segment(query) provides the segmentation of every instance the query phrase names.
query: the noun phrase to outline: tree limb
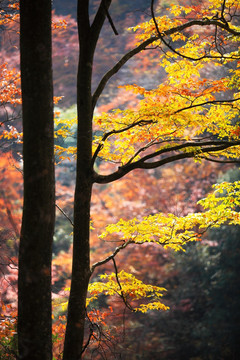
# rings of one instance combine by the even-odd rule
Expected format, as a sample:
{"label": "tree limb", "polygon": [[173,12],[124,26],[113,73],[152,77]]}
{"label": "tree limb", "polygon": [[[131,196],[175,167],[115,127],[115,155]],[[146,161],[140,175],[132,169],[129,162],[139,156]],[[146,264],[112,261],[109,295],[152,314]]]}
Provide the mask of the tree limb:
{"label": "tree limb", "polygon": [[97,42],[99,35],[105,20],[109,13],[108,12],[108,8],[110,7],[112,0],[101,0],[101,2],[98,9],[92,24],[91,27],[91,35],[92,41]]}
{"label": "tree limb", "polygon": [[93,264],[91,268],[91,273],[92,275],[95,269],[95,268],[107,263],[108,262],[114,258],[121,250],[125,248],[130,244],[134,243],[134,241],[132,240],[127,240],[129,241],[125,242],[121,245],[115,248],[115,249],[112,254],[107,257],[104,259]]}
{"label": "tree limb", "polygon": [[[118,170],[111,174],[107,175],[101,175],[94,172],[93,175],[93,182],[98,183],[104,184],[120,179],[131,171],[135,169],[153,169],[178,160],[195,157],[198,152],[201,157],[201,154],[206,153],[219,152],[228,148],[235,146],[240,145],[240,140],[238,141],[222,141],[194,142],[190,142],[183,144],[173,146],[168,148],[162,149],[151,154],[147,155],[140,159],[132,163],[127,164],[119,167]],[[175,151],[187,149],[189,147],[194,147],[195,149],[191,151],[169,156],[159,160],[151,162],[147,162],[147,160],[151,160],[167,152],[169,153]],[[238,160],[234,161],[238,163]]]}
{"label": "tree limb", "polygon": [[[146,40],[135,48],[131,50],[122,57],[103,77],[100,82],[92,97],[92,108],[94,109],[99,98],[106,85],[112,76],[118,72],[125,64],[127,61],[140,52],[146,49],[147,46],[160,39],[165,45],[169,47],[169,44],[165,41],[164,36],[172,35],[177,32],[180,32],[190,27],[195,26],[202,26],[213,25],[225,30],[231,34],[236,36],[240,36],[240,32],[237,31],[229,27],[229,24],[221,21],[221,19],[210,19],[206,18],[202,20],[192,20],[180,25],[167,30],[162,34],[156,26],[157,36],[154,36]],[[224,58],[221,56],[211,56],[206,54],[202,57],[198,58],[188,58],[194,61],[198,61],[202,59],[207,57],[214,58]],[[152,12],[154,23],[155,21],[155,26],[157,25],[155,17],[153,12]],[[151,0],[152,8],[155,0]],[[178,53],[179,56],[184,57],[184,54]],[[176,50],[171,47],[172,51],[176,52]]]}
{"label": "tree limb", "polygon": [[110,25],[111,26],[113,31],[115,35],[119,35],[114,24],[112,19],[110,15],[107,7],[105,6],[106,15]]}
{"label": "tree limb", "polygon": [[237,99],[221,100],[215,100],[207,101],[202,103],[196,104],[192,104],[188,106],[175,111],[174,114],[176,114],[182,112],[182,111],[206,105],[214,104],[219,105],[217,104],[225,105],[229,105],[230,107],[230,103],[233,103],[239,100],[240,100],[240,98],[235,98]]}
{"label": "tree limb", "polygon": [[[193,57],[181,53],[172,47],[164,38],[165,35],[173,34],[170,32],[166,31],[163,33],[160,32],[156,19],[154,12],[154,1],[156,0],[151,0],[151,13],[156,30],[157,33],[159,38],[163,43],[166,46],[174,53],[183,58],[193,61],[199,61],[205,58],[219,59],[223,59],[224,58],[228,59],[230,57],[225,57],[220,51],[220,56],[216,56],[210,55],[205,52],[204,55],[197,57]],[[219,27],[226,30],[239,36],[240,34],[239,32],[234,31],[234,29],[230,29],[228,23],[223,16],[223,13],[225,4],[225,0],[223,5],[221,18],[216,17],[216,18],[200,20],[201,22],[206,21],[208,22],[204,25],[215,25],[217,32],[217,28]],[[203,26],[203,24],[199,23],[197,23],[197,20],[193,20],[188,23],[187,24],[198,25]],[[235,57],[238,58],[240,57]]]}
{"label": "tree limb", "polygon": [[154,41],[159,40],[157,39],[159,38],[155,37],[147,40],[135,48],[131,50],[122,57],[108,72],[104,75],[96,89],[92,97],[92,108],[94,109],[99,98],[107,83],[113,75],[117,73],[123,66],[127,61],[137,54],[143,50]]}
{"label": "tree limb", "polygon": [[97,147],[93,155],[92,162],[92,167],[99,153],[103,147],[103,142],[107,140],[106,139],[112,135],[121,133],[130,129],[136,126],[143,126],[154,122],[151,120],[146,120],[142,119],[129,125],[124,128],[117,130],[113,130],[107,133],[105,133]]}

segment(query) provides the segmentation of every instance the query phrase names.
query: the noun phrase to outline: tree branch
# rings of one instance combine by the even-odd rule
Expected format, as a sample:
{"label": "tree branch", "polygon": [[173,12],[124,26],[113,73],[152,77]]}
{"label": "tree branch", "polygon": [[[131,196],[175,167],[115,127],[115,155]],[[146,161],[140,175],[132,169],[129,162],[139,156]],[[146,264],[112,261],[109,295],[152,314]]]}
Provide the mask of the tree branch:
{"label": "tree branch", "polygon": [[114,267],[116,279],[121,293],[120,296],[122,299],[126,307],[132,311],[132,312],[136,312],[135,311],[132,307],[128,302],[123,292],[121,284],[118,277],[118,272],[116,263],[114,257],[112,259]]}
{"label": "tree branch", "polygon": [[188,106],[175,111],[174,114],[176,114],[182,112],[182,111],[206,105],[214,104],[219,105],[217,104],[226,105],[231,105],[228,103],[232,103],[237,101],[240,100],[240,98],[235,98],[237,99],[221,100],[217,100],[207,101],[202,103],[196,104],[192,104]]}
{"label": "tree branch", "polygon": [[[151,120],[140,120],[138,121],[133,123],[125,128],[118,130],[113,130],[105,134],[96,149],[92,159],[92,167],[99,153],[104,146],[103,142],[109,137],[114,134],[122,133],[123,132],[132,128],[133,127],[138,126],[142,126],[147,125],[153,123],[153,121]],[[221,105],[232,106],[231,104],[239,100],[240,100],[240,98],[235,98],[237,99],[221,100],[217,100],[207,101],[202,103],[196,104],[192,104],[183,108],[177,110],[172,114],[177,114],[185,110],[191,109],[193,108],[211,104],[212,105],[216,104],[217,105]],[[156,139],[150,142],[146,145],[138,150],[134,155],[127,163],[126,165],[130,164],[136,157],[138,155],[150,147],[157,144],[167,141],[169,140],[167,140],[160,142],[156,142]],[[174,133],[176,131],[173,131],[170,135]],[[161,151],[165,152],[164,150]],[[178,141],[177,138],[176,141]]]}
{"label": "tree branch", "polygon": [[93,155],[92,162],[92,167],[99,153],[103,147],[104,146],[103,142],[107,140],[106,139],[112,135],[121,133],[130,129],[136,126],[142,126],[153,123],[153,121],[151,120],[143,120],[143,119],[129,125],[124,128],[117,130],[113,130],[107,133],[105,133],[97,147]]}
{"label": "tree branch", "polygon": [[221,12],[221,18],[220,18],[226,25],[227,23],[227,22],[225,18],[224,17],[224,13],[226,0],[223,0],[223,2]]}
{"label": "tree branch", "polygon": [[177,130],[175,130],[168,134],[166,134],[162,135],[166,137],[166,139],[159,141],[156,140],[161,136],[158,136],[154,139],[149,142],[144,146],[143,147],[138,149],[136,152],[130,159],[126,164],[127,165],[131,163],[140,153],[145,151],[151,147],[155,145],[159,145],[168,142],[173,142],[182,141],[179,139],[167,139],[167,136],[173,135]]}
{"label": "tree branch", "polygon": [[[160,39],[165,45],[169,47],[169,44],[165,41],[164,36],[172,35],[177,32],[180,32],[190,27],[195,26],[201,26],[214,25],[223,29],[232,34],[236,36],[240,36],[240,32],[230,28],[228,24],[224,23],[219,19],[208,19],[208,18],[201,20],[193,20],[167,30],[162,34],[160,33],[153,11],[152,13],[156,28],[157,32],[157,36],[154,36],[146,40],[141,44],[135,48],[131,50],[120,59],[103,77],[100,82],[92,97],[92,108],[94,109],[99,98],[106,85],[112,76],[118,72],[126,63],[127,61],[140,52],[146,49],[147,46]],[[218,57],[217,56],[204,55],[203,57],[197,58],[188,58],[194,61],[198,61],[206,57],[223,59],[222,55]],[[178,53],[179,56],[184,57],[184,54]],[[154,0],[150,1],[153,7]],[[172,51],[176,52],[176,50],[171,47]]]}
{"label": "tree branch", "polygon": [[[177,151],[182,150],[184,150],[190,147],[194,147],[198,150],[201,147],[207,147],[198,151],[201,152],[204,150],[206,152],[205,150],[208,149],[207,151],[217,151],[214,149],[220,146],[224,146],[224,149],[235,145],[239,145],[240,141],[233,142],[223,141],[213,141],[215,140],[209,141],[201,142],[201,140],[194,142],[188,142],[184,144],[176,145],[169,148],[161,149],[153,153],[149,154],[145,156],[136,162],[142,162],[147,164],[146,161],[154,158],[167,152]],[[194,155],[196,155],[196,151],[197,150],[193,151]],[[215,148],[212,148],[211,146],[215,146]]]}
{"label": "tree branch", "polygon": [[199,157],[205,160],[217,163],[227,164],[230,163],[240,163],[240,160],[222,160],[210,158],[206,156],[201,156]]}
{"label": "tree branch", "polygon": [[[235,146],[240,145],[240,140],[238,141],[220,141],[194,142],[190,142],[183,144],[173,146],[169,148],[161,149],[151,154],[147,155],[140,159],[132,163],[129,163],[118,168],[117,172],[107,175],[101,175],[94,172],[93,177],[93,182],[102,184],[111,182],[120,179],[131,171],[135,169],[153,169],[178,160],[195,157],[198,152],[201,157],[201,154],[206,153],[219,152],[228,148]],[[155,158],[167,152],[169,153],[175,151],[187,149],[189,147],[194,147],[195,149],[191,151],[169,156],[163,159],[157,160],[159,161],[147,162],[147,161]],[[234,161],[238,163],[238,160]]]}
{"label": "tree branch", "polygon": [[125,242],[121,245],[117,247],[116,247],[112,254],[104,259],[93,264],[91,268],[91,273],[92,275],[95,269],[95,268],[107,263],[108,262],[114,258],[121,250],[125,248],[130,244],[134,243],[134,241],[132,240],[128,240],[130,241]]}
{"label": "tree branch", "polygon": [[[205,58],[220,59],[228,59],[230,58],[225,56],[217,49],[220,54],[220,56],[216,56],[210,55],[205,52],[204,55],[195,58],[181,53],[172,47],[164,38],[165,35],[169,35],[174,34],[170,31],[166,31],[163,33],[160,32],[156,19],[154,12],[154,1],[156,0],[151,0],[151,13],[156,30],[157,33],[159,38],[163,43],[166,46],[174,53],[183,58],[193,61],[199,61]],[[193,20],[187,23],[189,27],[195,25],[203,26],[208,25],[215,25],[217,32],[217,28],[219,27],[235,35],[239,36],[240,34],[240,33],[235,31],[234,29],[230,29],[228,23],[225,19],[223,15],[225,3],[225,0],[224,0],[221,17],[222,18],[214,17],[211,19],[197,20]],[[181,24],[178,28],[184,29]],[[239,56],[235,57],[239,59]],[[205,24],[202,23],[205,22]]]}
{"label": "tree branch", "polygon": [[110,7],[112,0],[101,0],[99,7],[92,24],[91,27],[91,34],[92,40],[96,43],[98,39],[99,35],[105,20],[108,13],[108,8]]}
{"label": "tree branch", "polygon": [[117,73],[123,66],[127,61],[137,54],[143,50],[154,41],[159,40],[157,39],[159,38],[155,37],[147,40],[135,48],[131,50],[122,57],[108,72],[104,75],[94,93],[92,97],[92,109],[94,109],[99,98],[107,83],[113,75]]}
{"label": "tree branch", "polygon": [[119,35],[114,24],[112,19],[110,15],[107,7],[105,6],[106,15],[110,25],[111,26],[113,31],[115,35]]}
{"label": "tree branch", "polygon": [[58,209],[67,219],[71,224],[73,228],[74,226],[74,224],[70,218],[60,206],[55,203],[55,205]]}

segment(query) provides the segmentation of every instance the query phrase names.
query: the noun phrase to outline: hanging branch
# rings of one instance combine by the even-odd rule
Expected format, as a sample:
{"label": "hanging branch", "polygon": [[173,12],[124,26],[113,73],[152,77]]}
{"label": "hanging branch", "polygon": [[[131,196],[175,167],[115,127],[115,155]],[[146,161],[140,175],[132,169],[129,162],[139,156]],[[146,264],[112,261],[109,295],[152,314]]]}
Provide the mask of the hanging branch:
{"label": "hanging branch", "polygon": [[221,16],[220,20],[225,24],[228,26],[228,23],[224,17],[225,6],[226,0],[223,0],[223,2],[221,12]]}
{"label": "hanging branch", "polygon": [[111,27],[112,27],[112,29],[115,35],[119,35],[114,24],[112,19],[109,13],[108,9],[105,4],[104,2],[104,8],[106,12],[107,18]]}
{"label": "hanging branch", "polygon": [[92,337],[93,337],[94,329],[94,325],[90,319],[87,313],[87,310],[86,313],[86,318],[87,316],[89,323],[90,321],[89,331],[89,335],[87,340],[85,344],[82,349],[81,354],[81,355],[85,352],[89,345]]}
{"label": "hanging branch", "polygon": [[114,257],[112,259],[115,271],[115,274],[118,285],[121,293],[120,296],[122,299],[126,307],[132,311],[133,312],[137,311],[136,310],[132,308],[132,307],[127,301],[125,296],[124,295],[121,284],[118,277],[118,272],[116,264]]}

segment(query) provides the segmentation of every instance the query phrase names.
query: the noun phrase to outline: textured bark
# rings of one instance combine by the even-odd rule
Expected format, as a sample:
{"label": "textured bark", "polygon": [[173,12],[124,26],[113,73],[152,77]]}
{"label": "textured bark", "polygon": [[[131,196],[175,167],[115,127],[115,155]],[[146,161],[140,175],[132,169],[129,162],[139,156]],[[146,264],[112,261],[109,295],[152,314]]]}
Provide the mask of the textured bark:
{"label": "textured bark", "polygon": [[24,201],[19,256],[19,276],[18,333],[19,358],[23,360],[48,360],[52,358],[51,300],[51,269],[52,241],[54,228],[55,214],[53,133],[53,99],[52,76],[51,43],[51,0],[34,1],[30,0],[21,0],[20,5],[20,40],[21,62],[24,143],[23,144],[24,170]]}
{"label": "textured bark", "polygon": [[84,29],[83,33],[79,28],[80,51],[78,71],[77,90],[78,123],[77,142],[77,168],[74,207],[74,227],[73,250],[72,281],[68,309],[68,317],[65,340],[63,360],[76,360],[81,358],[83,346],[84,327],[86,312],[86,301],[87,291],[90,275],[89,243],[90,209],[92,182],[91,160],[92,154],[92,115],[91,92],[91,87],[93,52],[91,48],[89,19],[88,14],[88,1],[83,1],[79,5],[78,21]]}
{"label": "textured bark", "polygon": [[81,359],[83,354],[84,326],[86,314],[86,300],[88,285],[91,273],[90,268],[90,249],[89,244],[90,212],[91,195],[93,180],[92,157],[92,115],[93,117],[91,86],[93,57],[99,35],[106,16],[106,9],[110,4],[109,0],[102,2],[97,13],[92,25],[90,27],[88,8],[89,3],[88,0],[78,0],[78,23],[79,45],[80,49],[77,82],[78,133],[77,138],[77,165],[76,182],[74,206],[74,225],[72,278],[68,309],[68,317],[64,348],[63,360],[77,360]]}

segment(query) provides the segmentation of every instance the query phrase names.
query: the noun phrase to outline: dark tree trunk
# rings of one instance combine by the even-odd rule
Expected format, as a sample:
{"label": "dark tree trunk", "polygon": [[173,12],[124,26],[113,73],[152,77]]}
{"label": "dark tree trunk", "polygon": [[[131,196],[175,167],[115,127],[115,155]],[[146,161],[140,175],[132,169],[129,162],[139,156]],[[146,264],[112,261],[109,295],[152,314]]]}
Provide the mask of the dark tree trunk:
{"label": "dark tree trunk", "polygon": [[78,28],[80,52],[79,59],[77,83],[78,132],[77,141],[77,169],[74,208],[74,227],[73,250],[72,281],[68,309],[68,317],[64,348],[63,360],[77,360],[81,359],[83,354],[84,326],[86,314],[86,300],[88,285],[91,273],[90,268],[89,236],[90,220],[90,210],[91,196],[93,181],[92,154],[92,119],[93,113],[91,87],[93,58],[98,38],[106,16],[104,9],[110,5],[110,1],[108,0],[101,4],[92,25],[90,27],[88,8],[89,4],[89,0],[78,0]]}
{"label": "dark tree trunk", "polygon": [[88,1],[83,1],[79,5],[78,21],[84,26],[84,31],[79,30],[80,51],[78,71],[77,92],[78,122],[77,151],[77,168],[74,207],[74,227],[73,250],[72,279],[68,310],[68,317],[65,340],[63,360],[76,360],[80,359],[82,355],[84,332],[84,326],[86,314],[86,300],[88,285],[90,277],[89,241],[90,213],[90,207],[92,187],[92,172],[91,168],[92,148],[92,112],[91,89],[92,67],[93,54],[90,36],[90,29],[88,19]]}
{"label": "dark tree trunk", "polygon": [[18,333],[19,359],[24,360],[47,360],[52,358],[51,295],[51,267],[52,245],[55,217],[55,198],[53,124],[53,101],[51,43],[51,0],[34,1],[30,0],[21,0],[20,5],[20,43],[23,114],[23,134],[24,180],[24,201],[19,256],[19,276]]}

